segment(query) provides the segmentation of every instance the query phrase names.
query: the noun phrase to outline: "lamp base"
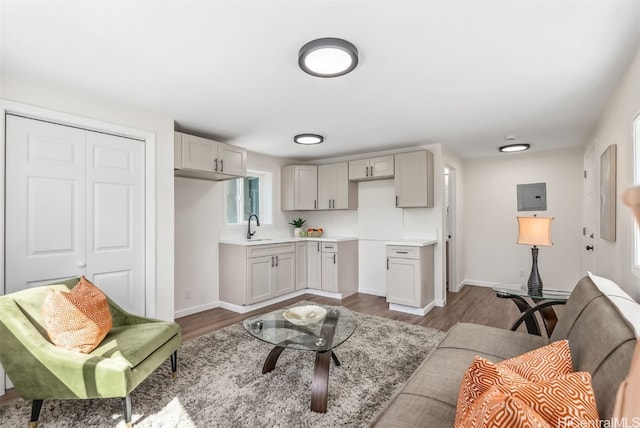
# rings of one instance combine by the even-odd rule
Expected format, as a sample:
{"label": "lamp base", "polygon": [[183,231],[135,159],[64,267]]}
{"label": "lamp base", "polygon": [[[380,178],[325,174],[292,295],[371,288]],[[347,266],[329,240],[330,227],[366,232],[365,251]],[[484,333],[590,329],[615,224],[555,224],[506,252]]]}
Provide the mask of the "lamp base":
{"label": "lamp base", "polygon": [[532,267],[530,275],[527,283],[528,291],[530,295],[538,296],[542,296],[543,288],[543,283],[540,277],[538,270],[537,262],[538,254],[538,249],[535,245],[532,249]]}

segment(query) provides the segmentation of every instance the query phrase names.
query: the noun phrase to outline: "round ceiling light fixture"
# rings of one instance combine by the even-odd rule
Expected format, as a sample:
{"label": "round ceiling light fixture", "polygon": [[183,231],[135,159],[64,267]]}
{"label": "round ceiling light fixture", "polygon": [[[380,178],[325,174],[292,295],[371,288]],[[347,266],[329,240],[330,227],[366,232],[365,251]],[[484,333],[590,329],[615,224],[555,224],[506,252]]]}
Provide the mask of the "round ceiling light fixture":
{"label": "round ceiling light fixture", "polygon": [[305,133],[306,134],[300,134],[296,135],[293,139],[295,143],[303,145],[313,145],[322,143],[324,140],[323,136],[317,134]]}
{"label": "round ceiling light fixture", "polygon": [[353,44],[345,40],[338,38],[320,38],[309,42],[302,46],[298,54],[298,63],[301,69],[307,73],[314,76],[327,78],[345,75],[355,69],[358,63],[358,50]]}
{"label": "round ceiling light fixture", "polygon": [[513,143],[516,139],[515,135],[511,134],[503,138],[507,141],[511,143],[506,145],[501,146],[498,150],[503,153],[510,153],[524,151],[528,150],[530,148],[530,144],[526,143]]}
{"label": "round ceiling light fixture", "polygon": [[505,145],[500,147],[499,146],[499,151],[505,153],[518,152],[527,150],[530,148],[530,144],[522,143],[518,143],[516,144]]}

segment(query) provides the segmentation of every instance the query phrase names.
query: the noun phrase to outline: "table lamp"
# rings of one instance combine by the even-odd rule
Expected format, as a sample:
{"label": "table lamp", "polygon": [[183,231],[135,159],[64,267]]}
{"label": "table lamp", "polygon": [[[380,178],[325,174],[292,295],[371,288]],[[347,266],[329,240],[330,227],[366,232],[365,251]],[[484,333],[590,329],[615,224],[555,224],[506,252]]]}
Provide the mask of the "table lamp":
{"label": "table lamp", "polygon": [[543,283],[540,277],[537,266],[538,250],[538,246],[549,246],[553,245],[551,239],[551,223],[554,218],[548,217],[517,217],[519,229],[517,244],[528,245],[532,245],[532,269],[527,283],[529,295],[542,296]]}

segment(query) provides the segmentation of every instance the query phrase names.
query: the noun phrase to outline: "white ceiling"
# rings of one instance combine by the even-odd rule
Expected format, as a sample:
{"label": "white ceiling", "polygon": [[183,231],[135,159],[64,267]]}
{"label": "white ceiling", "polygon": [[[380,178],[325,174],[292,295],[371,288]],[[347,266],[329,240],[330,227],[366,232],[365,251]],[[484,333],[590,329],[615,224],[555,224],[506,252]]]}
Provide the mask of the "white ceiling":
{"label": "white ceiling", "polygon": [[[530,142],[534,151],[582,146],[640,44],[640,0],[574,1],[454,1],[136,1],[1,1],[1,69],[2,77],[19,79],[129,105],[175,118],[176,127],[260,152],[303,160],[439,142],[465,158],[494,155],[508,133]],[[358,46],[361,61],[352,74],[332,79],[314,78],[299,70],[296,53],[303,44],[318,37],[343,37]],[[292,143],[293,135],[308,132],[325,135],[324,145],[305,147]]]}

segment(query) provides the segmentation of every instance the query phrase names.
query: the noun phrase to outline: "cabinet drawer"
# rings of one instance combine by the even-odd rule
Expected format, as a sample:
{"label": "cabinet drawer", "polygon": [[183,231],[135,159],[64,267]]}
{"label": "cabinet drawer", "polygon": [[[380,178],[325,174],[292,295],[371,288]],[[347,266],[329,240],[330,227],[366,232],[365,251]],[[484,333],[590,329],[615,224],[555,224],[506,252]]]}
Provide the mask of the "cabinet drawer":
{"label": "cabinet drawer", "polygon": [[337,252],[338,245],[337,243],[329,242],[323,242],[322,245],[322,252],[335,253]]}
{"label": "cabinet drawer", "polygon": [[266,256],[295,252],[295,243],[291,242],[292,243],[272,244],[258,245],[254,245],[247,247],[247,258]]}
{"label": "cabinet drawer", "polygon": [[420,248],[411,246],[401,246],[389,245],[386,250],[387,252],[387,257],[400,258],[412,259],[416,259],[420,258]]}

